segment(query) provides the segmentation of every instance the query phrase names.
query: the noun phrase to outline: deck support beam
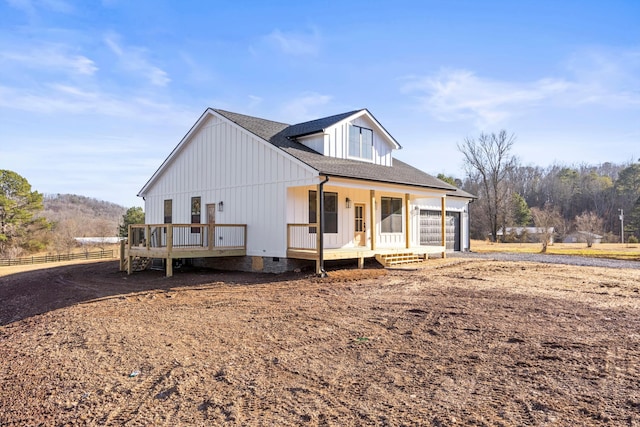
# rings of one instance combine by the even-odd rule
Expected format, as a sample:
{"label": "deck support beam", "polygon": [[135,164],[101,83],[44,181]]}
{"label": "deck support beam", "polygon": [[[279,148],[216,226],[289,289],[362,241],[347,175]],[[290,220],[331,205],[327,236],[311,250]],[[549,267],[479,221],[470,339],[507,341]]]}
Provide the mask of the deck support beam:
{"label": "deck support beam", "polygon": [[171,258],[167,258],[166,261],[166,277],[172,277],[173,275],[173,259]]}

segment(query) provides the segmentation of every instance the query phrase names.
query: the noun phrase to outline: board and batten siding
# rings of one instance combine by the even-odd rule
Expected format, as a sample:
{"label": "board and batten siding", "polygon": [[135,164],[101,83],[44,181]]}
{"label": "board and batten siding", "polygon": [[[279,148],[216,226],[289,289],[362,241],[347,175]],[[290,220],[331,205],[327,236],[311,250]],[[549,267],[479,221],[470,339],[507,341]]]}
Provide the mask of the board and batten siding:
{"label": "board and batten siding", "polygon": [[145,197],[146,223],[164,223],[163,210],[164,200],[171,199],[173,206],[172,223],[191,223],[191,197],[201,197],[201,222],[207,222],[207,205],[223,203],[223,211],[216,209],[215,218],[217,224],[247,224],[247,255],[281,257],[286,256],[286,224],[284,220],[286,213],[286,190],[289,186],[310,184],[317,181],[317,173],[249,132],[211,113],[188,140],[180,148],[146,192]]}
{"label": "board and batten siding", "polygon": [[326,129],[325,133],[312,135],[298,138],[299,142],[317,152],[329,157],[341,158],[348,159],[349,129],[350,124],[374,130],[373,131],[373,158],[372,162],[379,165],[392,166],[392,147],[388,145],[384,136],[379,133],[374,125],[367,117],[361,116],[351,121],[337,124]]}

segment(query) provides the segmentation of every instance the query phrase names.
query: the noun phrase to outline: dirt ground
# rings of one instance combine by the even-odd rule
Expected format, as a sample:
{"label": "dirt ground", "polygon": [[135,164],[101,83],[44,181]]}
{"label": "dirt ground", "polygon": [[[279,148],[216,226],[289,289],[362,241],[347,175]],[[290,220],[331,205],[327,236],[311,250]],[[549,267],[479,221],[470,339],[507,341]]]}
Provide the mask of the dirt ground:
{"label": "dirt ground", "polygon": [[371,267],[364,270],[337,270],[322,280],[305,274],[263,275],[191,270],[166,279],[162,272],[148,271],[128,276],[117,271],[117,262],[84,263],[0,276],[0,426],[123,425],[127,426],[226,425],[284,426],[310,425],[353,426],[544,425],[563,426],[588,425],[640,426],[640,271],[450,258],[429,261],[419,270],[387,270]]}

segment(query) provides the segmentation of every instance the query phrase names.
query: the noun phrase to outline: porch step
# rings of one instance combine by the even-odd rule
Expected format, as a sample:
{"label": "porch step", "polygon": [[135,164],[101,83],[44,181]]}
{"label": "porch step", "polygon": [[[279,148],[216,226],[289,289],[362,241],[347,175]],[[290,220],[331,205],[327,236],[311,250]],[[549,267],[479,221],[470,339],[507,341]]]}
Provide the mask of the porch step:
{"label": "porch step", "polygon": [[147,269],[151,261],[151,258],[145,257],[141,257],[137,256],[133,258],[132,263],[132,271],[142,271]]}
{"label": "porch step", "polygon": [[421,263],[424,259],[419,255],[409,252],[401,252],[403,253],[383,254],[379,254],[375,256],[376,260],[385,267],[390,267],[399,265],[408,264]]}

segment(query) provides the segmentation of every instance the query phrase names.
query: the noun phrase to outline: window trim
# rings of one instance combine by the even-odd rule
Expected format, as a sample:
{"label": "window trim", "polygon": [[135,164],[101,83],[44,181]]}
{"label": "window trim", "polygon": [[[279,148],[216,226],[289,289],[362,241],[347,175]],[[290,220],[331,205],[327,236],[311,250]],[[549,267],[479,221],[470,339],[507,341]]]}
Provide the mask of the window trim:
{"label": "window trim", "polygon": [[[347,157],[349,158],[374,163],[374,134],[373,129],[353,124],[350,123],[348,128],[347,143]],[[371,146],[370,144],[371,157],[369,158],[362,156],[363,148],[363,137],[362,139],[363,130],[371,132]],[[356,128],[359,129],[358,136],[359,134],[359,143],[358,147],[359,155],[355,155],[351,154],[351,131]]]}
{"label": "window trim", "polygon": [[[381,233],[390,234],[402,234],[404,229],[403,212],[403,199],[398,197],[391,197],[385,196],[381,198]],[[399,224],[399,230],[394,229],[394,224]],[[394,211],[394,202],[398,203],[398,205]],[[388,205],[386,212],[385,205],[385,200]],[[385,230],[385,226],[389,226],[389,230]]]}
{"label": "window trim", "polygon": [[[172,199],[164,199],[163,202],[163,218],[164,224],[172,224],[173,222],[173,208]],[[164,227],[163,230],[166,234],[167,230],[167,227]],[[169,213],[168,217],[167,215],[167,210]]]}
{"label": "window trim", "polygon": [[[339,230],[339,219],[338,192],[323,192],[324,196],[324,205],[325,227],[324,234],[338,234]],[[317,190],[309,190],[308,196],[309,206],[309,224],[318,223],[319,219],[317,213]],[[327,199],[331,197],[335,198],[335,203],[333,203],[335,207],[335,211],[327,211],[327,205],[328,207]],[[327,216],[335,217],[335,229],[333,226],[329,231],[327,225]],[[316,227],[309,227],[309,233],[315,234],[317,231]]]}
{"label": "window trim", "polygon": [[[201,213],[202,209],[201,198],[200,196],[192,196],[191,199],[191,224],[201,224]],[[201,227],[191,227],[191,233],[195,233],[197,234],[201,232]]]}

